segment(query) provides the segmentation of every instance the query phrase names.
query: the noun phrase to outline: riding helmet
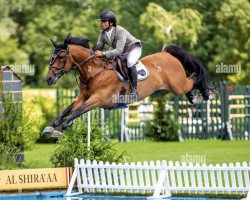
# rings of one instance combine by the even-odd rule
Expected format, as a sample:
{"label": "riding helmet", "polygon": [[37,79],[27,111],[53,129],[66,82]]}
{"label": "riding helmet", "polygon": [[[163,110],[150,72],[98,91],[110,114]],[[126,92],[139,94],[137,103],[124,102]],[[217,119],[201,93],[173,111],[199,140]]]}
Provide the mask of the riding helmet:
{"label": "riding helmet", "polygon": [[116,16],[112,11],[108,10],[109,11],[104,11],[100,14],[99,19],[99,20],[103,20],[106,21],[104,20],[109,21],[116,21]]}

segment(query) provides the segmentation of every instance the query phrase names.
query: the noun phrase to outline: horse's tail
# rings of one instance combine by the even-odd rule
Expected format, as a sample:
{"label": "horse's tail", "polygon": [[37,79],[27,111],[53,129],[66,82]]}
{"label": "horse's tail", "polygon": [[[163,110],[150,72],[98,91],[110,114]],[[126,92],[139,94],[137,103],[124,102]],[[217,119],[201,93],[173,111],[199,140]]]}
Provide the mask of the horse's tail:
{"label": "horse's tail", "polygon": [[169,53],[173,56],[177,58],[182,64],[187,74],[190,75],[194,73],[196,74],[197,80],[195,84],[194,85],[194,89],[211,89],[213,88],[210,84],[209,76],[206,70],[199,59],[190,55],[190,54],[180,47],[176,45],[172,44],[167,46],[162,50]]}

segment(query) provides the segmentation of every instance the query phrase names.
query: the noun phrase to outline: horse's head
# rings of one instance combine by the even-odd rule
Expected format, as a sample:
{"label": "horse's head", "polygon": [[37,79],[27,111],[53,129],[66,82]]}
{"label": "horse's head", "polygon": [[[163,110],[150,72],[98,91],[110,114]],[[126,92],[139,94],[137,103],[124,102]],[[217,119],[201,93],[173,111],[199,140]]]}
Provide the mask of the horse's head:
{"label": "horse's head", "polygon": [[62,76],[70,71],[74,65],[73,61],[70,57],[69,55],[69,51],[68,42],[66,38],[64,41],[64,43],[60,44],[56,44],[52,39],[51,41],[52,43],[55,48],[54,52],[52,53],[50,63],[49,70],[47,75],[46,80],[49,86],[50,86],[56,83],[57,80]]}

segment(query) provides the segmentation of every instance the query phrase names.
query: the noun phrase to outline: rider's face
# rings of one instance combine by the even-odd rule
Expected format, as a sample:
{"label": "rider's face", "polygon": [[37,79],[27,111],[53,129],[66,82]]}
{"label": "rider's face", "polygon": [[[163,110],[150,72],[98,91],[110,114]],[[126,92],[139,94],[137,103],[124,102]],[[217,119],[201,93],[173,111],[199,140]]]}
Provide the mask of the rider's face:
{"label": "rider's face", "polygon": [[109,21],[104,21],[104,20],[100,22],[100,28],[105,31],[109,29],[110,27]]}

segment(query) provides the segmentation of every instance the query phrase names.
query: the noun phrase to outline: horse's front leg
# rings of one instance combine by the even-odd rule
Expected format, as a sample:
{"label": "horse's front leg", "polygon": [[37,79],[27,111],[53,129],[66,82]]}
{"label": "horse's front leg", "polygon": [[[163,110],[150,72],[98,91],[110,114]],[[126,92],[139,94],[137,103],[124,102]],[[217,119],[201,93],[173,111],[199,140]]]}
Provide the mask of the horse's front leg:
{"label": "horse's front leg", "polygon": [[63,111],[59,116],[55,119],[47,126],[45,128],[43,131],[43,134],[48,134],[53,132],[55,127],[59,126],[63,121],[64,118],[67,117],[67,116],[70,112],[72,109],[75,102],[75,101],[64,110]]}
{"label": "horse's front leg", "polygon": [[84,102],[84,98],[83,100],[82,95],[79,95],[73,103],[69,105],[66,109],[64,109],[62,113],[47,126],[45,128],[43,131],[43,134],[48,134],[53,132],[55,128],[59,126],[68,115],[69,115],[73,108],[77,106],[80,102]]}
{"label": "horse's front leg", "polygon": [[91,110],[100,106],[100,100],[99,96],[95,95],[92,95],[87,101],[83,103],[77,108],[73,108],[69,116],[68,117],[59,127],[55,128],[55,131],[53,131],[52,136],[53,137],[59,137],[63,134],[61,132],[66,129],[70,126],[72,125],[74,119]]}

